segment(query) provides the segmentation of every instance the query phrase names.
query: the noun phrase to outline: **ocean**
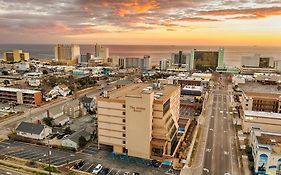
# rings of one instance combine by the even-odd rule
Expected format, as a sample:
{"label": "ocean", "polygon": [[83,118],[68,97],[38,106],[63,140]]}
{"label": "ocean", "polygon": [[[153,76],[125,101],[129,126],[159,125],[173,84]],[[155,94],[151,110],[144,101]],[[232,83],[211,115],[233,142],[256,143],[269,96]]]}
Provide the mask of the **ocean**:
{"label": "ocean", "polygon": [[[158,64],[161,58],[170,58],[172,53],[177,52],[181,50],[184,52],[189,52],[194,49],[201,50],[216,50],[220,47],[216,46],[187,46],[165,45],[104,45],[109,48],[110,56],[131,57],[142,57],[145,55],[150,55],[152,59],[152,64]],[[256,54],[260,54],[263,56],[274,57],[275,61],[281,59],[281,47],[248,46],[225,46],[225,64],[229,66],[241,66],[241,56],[250,56]],[[6,51],[11,51],[14,49],[20,49],[30,53],[31,58],[46,59],[50,60],[54,58],[54,45],[48,44],[0,44],[0,54]],[[89,52],[90,53],[94,53],[94,45],[80,45],[82,54]]]}

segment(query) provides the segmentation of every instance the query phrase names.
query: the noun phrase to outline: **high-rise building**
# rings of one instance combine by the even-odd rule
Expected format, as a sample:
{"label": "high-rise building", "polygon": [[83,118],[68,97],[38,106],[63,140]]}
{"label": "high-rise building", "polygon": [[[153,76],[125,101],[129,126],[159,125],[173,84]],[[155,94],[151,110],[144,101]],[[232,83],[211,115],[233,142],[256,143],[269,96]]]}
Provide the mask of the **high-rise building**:
{"label": "high-rise building", "polygon": [[262,57],[261,55],[257,54],[253,55],[255,56],[242,56],[241,61],[242,68],[243,67],[247,67],[264,68],[273,68],[274,66],[274,61],[273,57]]}
{"label": "high-rise building", "polygon": [[29,59],[29,54],[28,52],[24,52],[21,50],[13,50],[13,52],[4,52],[3,55],[3,61],[9,62],[13,62],[28,61]]}
{"label": "high-rise building", "polygon": [[178,52],[180,53],[172,53],[171,56],[171,66],[179,68],[185,68],[189,69],[189,65],[190,55],[189,53],[184,53],[181,51]]}
{"label": "high-rise building", "polygon": [[225,67],[224,62],[224,49],[220,47],[218,51],[199,51],[195,49],[191,51],[190,64],[190,69],[193,70],[202,70],[200,71],[212,70],[214,71],[218,69],[222,69]]}
{"label": "high-rise building", "polygon": [[161,59],[160,61],[160,65],[159,66],[160,70],[167,70],[168,66],[168,60],[166,59]]}
{"label": "high-rise building", "polygon": [[88,63],[90,59],[94,57],[91,53],[87,53],[85,54],[81,54],[78,60],[78,63]]}
{"label": "high-rise building", "polygon": [[78,45],[73,44],[71,45],[66,45],[58,44],[56,45],[55,46],[55,61],[65,63],[69,65],[77,64],[78,60],[80,56],[80,46]]}
{"label": "high-rise building", "polygon": [[126,154],[130,156],[138,157],[146,159],[153,159],[162,160],[166,158],[171,158],[175,150],[175,146],[178,142],[176,135],[178,128],[180,97],[180,86],[169,85],[161,86],[157,84],[152,85],[148,84],[130,84],[114,91],[102,97],[97,98],[98,134],[98,143],[104,145],[112,146],[115,153]]}
{"label": "high-rise building", "polygon": [[151,61],[151,57],[149,55],[145,55],[143,59],[143,65],[144,63],[143,67],[144,69],[149,70],[152,68]]}
{"label": "high-rise building", "polygon": [[103,59],[103,63],[108,63],[109,53],[109,48],[104,47],[100,45],[96,44],[95,47],[95,57],[99,57]]}
{"label": "high-rise building", "polygon": [[[151,60],[150,56],[146,56],[148,55],[144,56],[144,58],[132,57],[122,58],[118,58],[118,66],[124,68],[137,68],[144,69],[148,70],[151,69],[152,65],[151,67]],[[113,62],[117,62],[116,60]]]}

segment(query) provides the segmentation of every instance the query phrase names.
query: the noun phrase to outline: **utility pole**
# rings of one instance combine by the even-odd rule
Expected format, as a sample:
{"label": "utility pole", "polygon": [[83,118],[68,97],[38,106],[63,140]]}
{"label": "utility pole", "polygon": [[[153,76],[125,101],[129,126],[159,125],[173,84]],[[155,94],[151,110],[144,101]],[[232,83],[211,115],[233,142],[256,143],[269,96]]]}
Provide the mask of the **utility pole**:
{"label": "utility pole", "polygon": [[48,148],[49,148],[48,152],[48,156],[49,170],[49,175],[51,175],[51,167],[50,163],[51,165],[50,159],[51,153],[49,141],[48,139]]}

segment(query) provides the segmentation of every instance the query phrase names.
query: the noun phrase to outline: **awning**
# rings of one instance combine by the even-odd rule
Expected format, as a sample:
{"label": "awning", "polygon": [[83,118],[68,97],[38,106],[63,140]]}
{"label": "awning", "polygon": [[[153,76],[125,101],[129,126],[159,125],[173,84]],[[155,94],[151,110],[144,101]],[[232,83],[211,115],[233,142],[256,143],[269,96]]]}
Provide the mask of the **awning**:
{"label": "awning", "polygon": [[172,161],[168,160],[164,160],[162,164],[167,166],[171,166],[172,165]]}

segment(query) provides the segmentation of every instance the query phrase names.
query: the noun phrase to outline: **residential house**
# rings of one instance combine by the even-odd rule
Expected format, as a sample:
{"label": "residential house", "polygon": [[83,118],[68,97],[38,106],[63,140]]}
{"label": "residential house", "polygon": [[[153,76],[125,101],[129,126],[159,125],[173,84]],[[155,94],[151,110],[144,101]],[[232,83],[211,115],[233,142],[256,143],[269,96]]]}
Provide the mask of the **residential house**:
{"label": "residential house", "polygon": [[52,133],[52,129],[51,128],[41,124],[30,123],[26,122],[21,122],[17,128],[16,127],[16,131],[17,135],[33,139],[41,140],[45,138],[47,136]]}
{"label": "residential house", "polygon": [[91,138],[91,134],[84,129],[79,131],[78,131],[74,133],[68,137],[63,139],[61,143],[63,147],[73,148],[77,150],[79,147],[79,139],[82,135],[86,140],[87,141],[89,141]]}
{"label": "residential house", "polygon": [[69,95],[71,91],[65,84],[60,84],[62,85],[55,86],[53,89],[57,91],[60,95],[65,97]]}
{"label": "residential house", "polygon": [[72,118],[75,118],[80,117],[86,115],[86,110],[82,105],[80,102],[81,101],[72,100],[74,101],[71,101],[63,106],[63,113],[68,116]]}
{"label": "residential house", "polygon": [[79,99],[80,103],[82,103],[83,107],[88,111],[86,112],[91,112],[95,110],[96,105],[95,103],[95,99],[90,97],[87,97],[86,95],[84,96]]}

